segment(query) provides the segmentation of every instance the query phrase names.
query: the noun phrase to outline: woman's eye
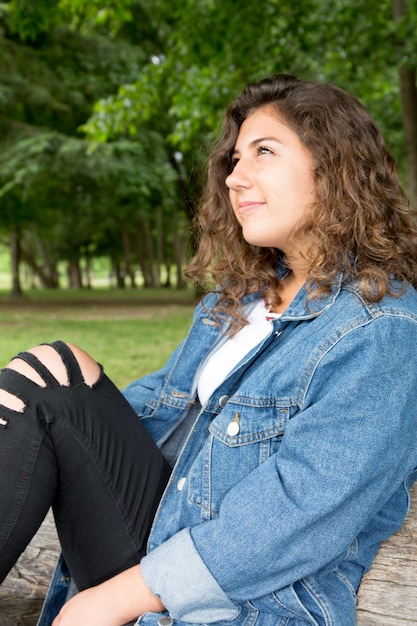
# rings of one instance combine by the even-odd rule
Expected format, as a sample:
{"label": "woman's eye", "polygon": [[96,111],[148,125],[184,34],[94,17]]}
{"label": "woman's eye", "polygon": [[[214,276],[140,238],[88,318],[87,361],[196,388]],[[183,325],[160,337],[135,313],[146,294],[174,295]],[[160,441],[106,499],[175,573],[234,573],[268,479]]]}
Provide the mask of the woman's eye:
{"label": "woman's eye", "polygon": [[237,157],[231,157],[229,160],[229,169],[230,173],[233,172],[233,171],[239,160]]}
{"label": "woman's eye", "polygon": [[257,150],[257,154],[259,155],[266,154],[272,154],[272,150],[269,148],[265,146],[258,146]]}

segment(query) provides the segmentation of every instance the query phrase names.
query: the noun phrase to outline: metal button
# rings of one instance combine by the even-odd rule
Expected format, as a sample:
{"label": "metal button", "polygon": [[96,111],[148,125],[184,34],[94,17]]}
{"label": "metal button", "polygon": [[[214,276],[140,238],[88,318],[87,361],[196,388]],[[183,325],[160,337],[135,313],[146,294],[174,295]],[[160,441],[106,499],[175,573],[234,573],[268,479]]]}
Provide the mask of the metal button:
{"label": "metal button", "polygon": [[221,408],[224,408],[229,400],[229,396],[227,395],[222,395],[219,399],[219,404]]}
{"label": "metal button", "polygon": [[171,617],[167,616],[162,616],[164,617],[160,617],[157,621],[157,625],[160,626],[172,626],[173,622],[173,620]]}
{"label": "metal button", "polygon": [[178,491],[182,491],[184,487],[186,481],[186,477],[183,477],[179,479],[177,483],[177,489]]}
{"label": "metal button", "polygon": [[227,434],[232,437],[236,436],[239,433],[240,429],[239,423],[237,421],[234,421],[230,422],[227,428]]}

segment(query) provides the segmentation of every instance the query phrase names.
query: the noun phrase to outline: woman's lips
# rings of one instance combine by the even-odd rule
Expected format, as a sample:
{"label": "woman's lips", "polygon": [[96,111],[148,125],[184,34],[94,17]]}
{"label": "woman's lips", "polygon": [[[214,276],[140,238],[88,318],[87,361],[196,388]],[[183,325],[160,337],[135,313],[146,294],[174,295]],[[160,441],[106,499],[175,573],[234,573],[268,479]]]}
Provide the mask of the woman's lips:
{"label": "woman's lips", "polygon": [[245,201],[239,203],[238,210],[240,214],[247,212],[251,210],[256,209],[264,205],[265,203],[261,201]]}

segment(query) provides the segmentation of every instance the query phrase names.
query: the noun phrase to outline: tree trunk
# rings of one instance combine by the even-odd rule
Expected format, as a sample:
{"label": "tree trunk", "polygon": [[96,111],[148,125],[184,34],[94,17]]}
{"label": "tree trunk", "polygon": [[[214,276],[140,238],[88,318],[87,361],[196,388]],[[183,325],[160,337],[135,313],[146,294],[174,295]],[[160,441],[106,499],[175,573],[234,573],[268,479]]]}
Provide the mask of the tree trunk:
{"label": "tree trunk", "polygon": [[39,279],[41,286],[47,289],[54,289],[59,288],[59,278],[56,261],[50,255],[48,249],[43,240],[39,235],[35,226],[33,226],[25,232],[25,236],[21,238],[20,254],[21,258]]}
{"label": "tree trunk", "polygon": [[69,287],[75,289],[79,289],[83,287],[82,278],[82,274],[79,259],[77,258],[73,258],[68,261],[67,270],[68,277]]}
{"label": "tree trunk", "polygon": [[175,268],[176,266],[177,288],[179,290],[185,288],[185,281],[183,272],[183,268],[185,247],[185,239],[184,235],[180,231],[180,222],[178,212],[177,210],[174,214],[172,222],[173,245]]}
{"label": "tree trunk", "polygon": [[417,209],[417,101],[416,72],[415,68],[411,68],[404,66],[399,69],[400,75],[401,94],[403,113],[403,119],[405,138],[405,148],[408,196],[413,207]]}
{"label": "tree trunk", "polygon": [[159,268],[156,268],[154,249],[151,227],[148,215],[144,214],[141,217],[141,227],[138,233],[138,239],[136,249],[138,262],[142,271],[144,282],[144,287],[149,288],[153,288],[159,286],[160,279]]}
{"label": "tree trunk", "polygon": [[124,224],[121,228],[124,260],[125,272],[129,278],[130,282],[132,288],[136,288],[135,272],[132,266],[131,259],[131,238]]}
{"label": "tree trunk", "polygon": [[[417,75],[416,68],[404,65],[399,68],[400,87],[403,116],[403,122],[405,141],[405,151],[408,195],[411,205],[417,209],[417,92],[416,79]],[[407,10],[407,5],[406,0],[393,0],[393,14],[394,20],[399,19],[405,15]]]}
{"label": "tree trunk", "polygon": [[11,232],[10,242],[11,250],[11,261],[12,283],[12,288],[11,292],[13,296],[21,296],[22,292],[19,269],[21,257],[20,234],[19,230],[17,225],[13,225]]}
{"label": "tree trunk", "polygon": [[28,266],[38,278],[40,282],[41,286],[47,289],[55,289],[59,287],[59,283],[57,281],[57,272],[54,272],[52,277],[45,267],[38,265],[37,261],[33,253],[33,250],[26,249],[21,246],[20,252],[21,256],[21,260],[25,262]]}
{"label": "tree trunk", "polygon": [[122,270],[121,264],[119,259],[115,257],[112,257],[111,260],[112,269],[112,273],[114,273],[116,282],[116,287],[121,289],[125,288],[125,273],[123,268]]}
{"label": "tree trunk", "polygon": [[59,288],[59,276],[55,259],[52,258],[44,241],[39,235],[35,227],[32,230],[32,235],[36,244],[43,268],[43,274],[45,277],[45,282],[44,286],[50,288]]}
{"label": "tree trunk", "polygon": [[[163,210],[161,205],[156,207],[156,265],[159,269],[162,266],[163,260],[164,238],[163,219]],[[159,271],[158,274],[159,277]]]}
{"label": "tree trunk", "polygon": [[87,256],[85,260],[85,268],[84,272],[85,278],[85,284],[88,289],[92,289],[92,260],[90,256]]}

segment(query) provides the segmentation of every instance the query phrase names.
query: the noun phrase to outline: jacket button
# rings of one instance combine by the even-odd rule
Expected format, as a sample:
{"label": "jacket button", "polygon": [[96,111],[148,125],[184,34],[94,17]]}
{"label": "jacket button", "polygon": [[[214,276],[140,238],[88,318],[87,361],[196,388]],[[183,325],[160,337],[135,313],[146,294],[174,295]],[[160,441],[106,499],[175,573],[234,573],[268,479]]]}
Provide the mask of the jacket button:
{"label": "jacket button", "polygon": [[232,437],[236,436],[239,433],[240,429],[239,423],[235,421],[231,421],[233,422],[230,422],[227,428],[227,434]]}
{"label": "jacket button", "polygon": [[222,408],[224,408],[229,400],[229,396],[227,395],[222,395],[219,399],[219,406]]}
{"label": "jacket button", "polygon": [[184,487],[186,481],[186,477],[183,477],[179,479],[177,483],[177,489],[178,491],[182,491]]}
{"label": "jacket button", "polygon": [[172,626],[173,622],[173,620],[171,617],[167,616],[162,616],[164,617],[160,617],[157,621],[157,625],[160,626]]}

